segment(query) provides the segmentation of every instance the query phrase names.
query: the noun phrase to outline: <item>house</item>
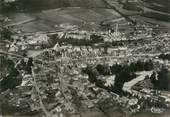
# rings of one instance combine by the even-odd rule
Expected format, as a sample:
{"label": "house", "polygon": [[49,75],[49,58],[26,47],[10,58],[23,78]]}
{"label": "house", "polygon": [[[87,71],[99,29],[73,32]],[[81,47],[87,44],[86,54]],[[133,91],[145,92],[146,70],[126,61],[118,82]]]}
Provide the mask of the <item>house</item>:
{"label": "house", "polygon": [[49,40],[48,42],[49,38],[46,34],[35,34],[37,35],[32,35],[31,38],[29,36],[27,40],[28,45],[28,49],[34,49],[39,48],[37,49],[46,48],[50,47]]}
{"label": "house", "polygon": [[113,56],[127,55],[127,47],[121,47],[117,48],[107,48],[107,53]]}

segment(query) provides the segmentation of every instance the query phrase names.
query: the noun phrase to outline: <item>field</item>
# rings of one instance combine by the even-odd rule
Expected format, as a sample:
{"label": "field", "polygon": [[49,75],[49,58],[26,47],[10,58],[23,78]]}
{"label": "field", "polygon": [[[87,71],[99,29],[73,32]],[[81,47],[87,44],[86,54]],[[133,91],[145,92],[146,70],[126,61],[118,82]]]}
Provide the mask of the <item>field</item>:
{"label": "field", "polygon": [[61,24],[64,23],[69,23],[80,26],[81,27],[87,29],[94,29],[92,28],[98,29],[100,28],[99,23],[104,20],[110,19],[114,19],[122,17],[118,14],[118,13],[111,9],[91,8],[92,9],[75,7],[74,8],[70,7],[68,8],[62,8],[49,10],[45,10],[40,12],[32,13],[14,13],[6,15],[7,16],[11,19],[12,19],[11,22],[8,22],[8,25],[15,24],[19,24],[18,27],[25,32],[34,32],[43,31],[56,30],[55,25]]}
{"label": "field", "polygon": [[155,19],[158,20],[168,22],[170,22],[170,15],[166,15],[159,13],[152,12],[148,12],[141,15],[142,16]]}
{"label": "field", "polygon": [[150,8],[154,10],[156,10],[167,13],[170,13],[170,6],[169,8],[170,4],[170,1],[168,0],[141,0],[145,2],[145,6],[146,5]]}
{"label": "field", "polygon": [[1,5],[0,3],[0,10],[1,8],[1,7],[3,8],[0,12],[4,12],[11,11],[9,12],[22,11],[33,11],[44,10],[60,8],[67,7],[76,7],[93,8],[107,8],[107,6],[103,0],[18,0],[10,6],[6,7],[6,8],[2,7]]}

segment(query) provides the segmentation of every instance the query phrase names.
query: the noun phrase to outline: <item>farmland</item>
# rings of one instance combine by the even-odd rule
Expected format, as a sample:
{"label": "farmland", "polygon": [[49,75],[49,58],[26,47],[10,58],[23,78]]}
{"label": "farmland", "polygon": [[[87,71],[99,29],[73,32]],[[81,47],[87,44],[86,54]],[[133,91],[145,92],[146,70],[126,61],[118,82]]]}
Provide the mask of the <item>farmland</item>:
{"label": "farmland", "polygon": [[[118,13],[111,9],[106,9],[90,8],[92,9],[75,7],[73,8],[62,8],[49,10],[45,10],[40,12],[32,13],[16,13],[5,15],[7,16],[13,21],[9,22],[8,21],[8,25],[17,24],[15,23],[21,22],[27,20],[29,22],[25,22],[21,25],[18,25],[19,28],[25,32],[34,32],[43,31],[56,30],[55,25],[58,25],[64,23],[70,23],[76,25],[77,25],[86,29],[92,29],[92,27],[96,29],[98,29],[100,28],[99,23],[104,20],[111,19],[116,19],[121,17]],[[28,19],[29,19],[31,20],[29,21]]]}
{"label": "farmland", "polygon": [[152,9],[155,10],[162,11],[160,12],[170,13],[170,9],[169,4],[170,6],[170,1],[168,0],[161,0],[163,1],[159,0],[141,0],[143,1],[148,4],[147,5],[147,6]]}
{"label": "farmland", "polygon": [[[44,10],[60,8],[67,7],[76,7],[93,8],[107,8],[107,6],[103,0],[17,0],[16,2],[12,3],[12,5],[6,8],[2,8],[2,12],[6,12],[8,11],[12,12],[17,11],[35,11]],[[0,7],[1,9],[1,4]]]}

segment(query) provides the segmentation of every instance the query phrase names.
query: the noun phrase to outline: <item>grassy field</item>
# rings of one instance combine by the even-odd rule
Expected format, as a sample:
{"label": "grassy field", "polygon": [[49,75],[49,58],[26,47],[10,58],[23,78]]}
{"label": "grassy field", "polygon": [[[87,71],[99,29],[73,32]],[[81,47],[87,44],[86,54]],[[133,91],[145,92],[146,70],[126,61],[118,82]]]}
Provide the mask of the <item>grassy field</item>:
{"label": "grassy field", "polygon": [[170,15],[165,15],[160,13],[152,12],[148,12],[141,15],[142,16],[155,19],[158,20],[168,22],[170,22]]}
{"label": "grassy field", "polygon": [[170,0],[141,0],[145,2],[145,5],[154,10],[156,10],[167,13],[170,13]]}
{"label": "grassy field", "polygon": [[67,7],[76,7],[93,8],[107,8],[107,6],[103,0],[17,0],[16,2],[12,3],[12,5],[4,7],[1,6],[1,3],[0,6],[1,11],[0,12],[4,12],[11,11],[9,12],[22,11],[33,11],[42,10],[53,9]]}
{"label": "grassy field", "polygon": [[[111,9],[92,8],[91,9],[85,8],[73,7],[75,8],[70,7],[68,8],[62,8],[49,10],[45,10],[40,12],[32,13],[14,13],[6,15],[7,16],[11,19],[13,20],[7,24],[16,24],[20,22],[27,21],[28,19],[28,22],[24,22],[23,24],[18,25],[19,28],[26,32],[34,32],[43,31],[54,30],[56,29],[55,26],[56,25],[64,23],[69,23],[80,26],[86,28],[90,29],[95,28],[99,28],[99,23],[104,20],[109,19],[114,19],[122,17],[118,14],[118,13]],[[32,21],[29,21],[29,19],[31,20],[32,18]]]}

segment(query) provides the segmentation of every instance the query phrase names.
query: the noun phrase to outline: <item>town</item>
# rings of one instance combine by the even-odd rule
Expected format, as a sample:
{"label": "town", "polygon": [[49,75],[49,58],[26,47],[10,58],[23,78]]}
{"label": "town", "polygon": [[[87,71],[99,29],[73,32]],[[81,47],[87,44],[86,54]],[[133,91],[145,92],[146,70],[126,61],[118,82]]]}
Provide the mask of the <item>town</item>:
{"label": "town", "polygon": [[[117,112],[117,117],[132,116],[136,117],[135,114],[145,112],[156,114],[163,114],[170,110],[170,45],[170,35],[169,30],[165,27],[156,23],[147,22],[135,19],[128,16],[114,5],[118,3],[112,3],[111,0],[104,0],[109,6],[121,15],[121,17],[114,19],[109,19],[101,21],[97,24],[96,22],[90,22],[83,21],[80,26],[70,23],[62,23],[54,26],[55,30],[40,31],[28,32],[22,29],[21,25],[31,21],[16,23],[11,23],[11,19],[0,14],[0,21],[1,25],[0,30],[0,57],[1,61],[0,94],[0,106],[1,104],[0,114],[7,116],[13,115],[16,116],[42,116],[51,117],[55,116],[60,117],[89,117],[93,117],[93,116],[87,114],[94,114],[95,117],[112,117],[115,112]],[[86,28],[90,25],[98,25],[99,29]],[[6,4],[11,2],[9,1],[5,1]],[[140,13],[145,11],[138,10]],[[137,3],[132,0],[128,5],[132,2]]]}

